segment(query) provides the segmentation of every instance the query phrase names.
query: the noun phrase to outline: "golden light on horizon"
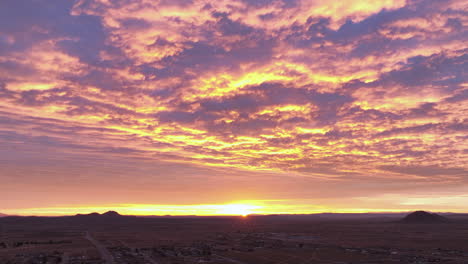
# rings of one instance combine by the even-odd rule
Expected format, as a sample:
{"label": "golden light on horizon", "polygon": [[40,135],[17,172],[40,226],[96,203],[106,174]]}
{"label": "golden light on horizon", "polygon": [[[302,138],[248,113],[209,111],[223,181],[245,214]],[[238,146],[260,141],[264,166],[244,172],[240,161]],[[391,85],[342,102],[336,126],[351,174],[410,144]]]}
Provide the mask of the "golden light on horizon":
{"label": "golden light on horizon", "polygon": [[245,216],[257,213],[261,214],[269,211],[269,208],[256,202],[255,204],[241,203],[213,204],[185,205],[163,205],[141,204],[127,204],[117,205],[95,206],[58,207],[38,208],[29,208],[10,210],[3,210],[2,212],[11,215],[31,215],[54,216],[81,214],[86,214],[95,212],[99,213],[103,213],[110,210],[116,211],[124,215],[155,215],[160,216],[164,215],[181,216],[195,215],[198,216]]}
{"label": "golden light on horizon", "polygon": [[[397,195],[383,195],[375,197],[370,200],[366,197],[360,197],[348,200],[347,204],[324,204],[320,205],[318,201],[300,200],[242,200],[225,203],[215,204],[113,204],[90,206],[91,205],[46,207],[31,208],[11,209],[2,210],[2,212],[11,215],[61,216],[80,214],[87,214],[95,212],[100,213],[104,213],[112,210],[124,215],[148,216],[247,216],[252,214],[259,215],[286,214],[305,214],[328,213],[371,213],[394,212],[407,212],[416,210],[427,203],[431,203],[433,206],[425,206],[433,211],[439,211],[464,212],[464,208],[468,199],[468,195],[436,196],[419,196],[401,197]],[[398,200],[398,206],[391,206],[379,208],[368,206],[375,203],[382,204],[389,204],[388,202]],[[357,207],[367,205],[366,207]]]}
{"label": "golden light on horizon", "polygon": [[217,213],[221,215],[237,215],[246,216],[248,215],[257,212],[254,210],[259,209],[263,207],[257,205],[241,204],[225,204],[227,205],[222,205],[220,209]]}

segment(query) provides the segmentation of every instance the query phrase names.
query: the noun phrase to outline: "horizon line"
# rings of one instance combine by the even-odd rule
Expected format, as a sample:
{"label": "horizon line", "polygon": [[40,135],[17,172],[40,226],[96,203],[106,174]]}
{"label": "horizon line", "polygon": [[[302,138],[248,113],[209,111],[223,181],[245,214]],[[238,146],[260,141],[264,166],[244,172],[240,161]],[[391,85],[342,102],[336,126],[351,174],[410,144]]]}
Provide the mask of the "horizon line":
{"label": "horizon line", "polygon": [[332,214],[351,215],[380,214],[396,214],[409,213],[419,211],[424,211],[432,213],[443,214],[468,214],[468,212],[435,211],[427,210],[419,210],[397,211],[380,211],[374,212],[370,211],[368,212],[333,212],[329,211],[308,213],[272,213],[264,214],[258,213],[244,214],[188,214],[184,215],[170,214],[150,214],[146,215],[132,214],[121,214],[115,210],[110,210],[103,213],[96,212],[82,213],[63,214],[41,215],[15,214],[5,214],[0,212],[0,218],[3,217],[63,217],[84,216],[93,214],[97,214],[101,216],[109,212],[115,212],[121,216],[146,217],[236,217],[259,216],[294,216],[309,215]]}

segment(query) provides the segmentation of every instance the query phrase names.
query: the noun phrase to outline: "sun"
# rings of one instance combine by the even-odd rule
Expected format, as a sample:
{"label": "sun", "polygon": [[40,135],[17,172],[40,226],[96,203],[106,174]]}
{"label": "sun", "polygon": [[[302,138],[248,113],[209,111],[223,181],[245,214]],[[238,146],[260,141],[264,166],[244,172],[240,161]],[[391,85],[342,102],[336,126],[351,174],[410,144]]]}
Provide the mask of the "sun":
{"label": "sun", "polygon": [[220,208],[217,213],[221,215],[237,215],[246,216],[255,212],[255,208],[256,209],[260,208],[260,206],[243,204],[224,204],[226,205],[221,205]]}

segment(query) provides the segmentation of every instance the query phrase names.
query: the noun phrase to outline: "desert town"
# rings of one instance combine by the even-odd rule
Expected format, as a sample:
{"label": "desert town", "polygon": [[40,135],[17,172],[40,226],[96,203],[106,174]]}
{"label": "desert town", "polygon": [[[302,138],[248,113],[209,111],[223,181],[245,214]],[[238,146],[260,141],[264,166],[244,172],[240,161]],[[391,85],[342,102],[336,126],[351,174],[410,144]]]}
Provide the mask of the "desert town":
{"label": "desert town", "polygon": [[[44,219],[22,220],[24,225],[33,221],[36,229],[42,224],[41,232],[29,233],[29,239],[21,240],[11,237],[15,227],[19,229],[21,221],[12,222],[2,221],[2,236],[0,240],[0,263],[11,264],[177,264],[208,263],[216,264],[319,263],[332,263],[336,264],[357,263],[468,263],[468,249],[466,241],[468,232],[468,221],[447,222],[441,217],[415,213],[403,219],[409,222],[387,222],[363,220],[349,222],[345,220],[324,222],[315,220],[293,219],[269,217],[231,218],[172,219],[168,218],[146,219],[116,215],[109,217],[104,215],[82,216],[77,219],[68,219],[67,229],[47,226]],[[119,232],[109,233],[109,225],[119,227]],[[183,231],[189,229],[194,230],[195,225],[203,235]],[[153,231],[162,233],[162,237],[153,236]],[[452,239],[452,244],[443,242],[449,239],[448,233]],[[457,237],[448,232],[460,232]],[[93,231],[79,229],[93,227]],[[399,235],[401,242],[394,242]],[[67,222],[63,218],[55,221]],[[386,235],[379,240],[375,237]],[[66,239],[58,239],[59,235]]]}

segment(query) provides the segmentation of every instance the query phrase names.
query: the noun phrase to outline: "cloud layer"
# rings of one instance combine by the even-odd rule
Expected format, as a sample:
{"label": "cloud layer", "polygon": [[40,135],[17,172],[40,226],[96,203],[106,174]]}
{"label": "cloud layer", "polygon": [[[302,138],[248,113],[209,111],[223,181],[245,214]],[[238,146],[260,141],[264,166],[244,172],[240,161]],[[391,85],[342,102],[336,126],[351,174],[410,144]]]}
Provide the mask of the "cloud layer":
{"label": "cloud layer", "polygon": [[[441,192],[468,186],[468,108],[467,65],[468,35],[466,30],[468,7],[466,1],[406,0],[395,1],[255,0],[217,1],[205,0],[116,1],[98,0],[61,1],[6,0],[0,3],[0,125],[1,162],[10,169],[0,172],[10,196],[16,196],[30,182],[35,182],[40,167],[47,182],[61,177],[52,172],[63,171],[45,163],[58,153],[71,162],[85,156],[107,160],[110,168],[123,161],[138,160],[137,164],[149,169],[163,167],[153,178],[149,172],[140,173],[125,169],[118,189],[133,181],[169,181],[173,174],[179,175],[179,190],[195,194],[201,183],[213,180],[219,188],[237,177],[264,197],[279,195],[283,198],[311,199],[328,195],[322,194],[307,194],[295,187],[288,193],[278,194],[275,184],[291,182],[289,177],[305,179],[307,188],[326,182],[336,191],[353,188],[355,198],[360,191],[375,195],[405,191],[405,185],[424,187],[427,192],[435,185]],[[84,187],[112,177],[97,169],[96,175],[80,183]],[[27,157],[43,158],[40,166]],[[177,187],[169,182],[161,191]],[[12,198],[12,204],[26,204]],[[241,175],[253,175],[248,180]]]}

